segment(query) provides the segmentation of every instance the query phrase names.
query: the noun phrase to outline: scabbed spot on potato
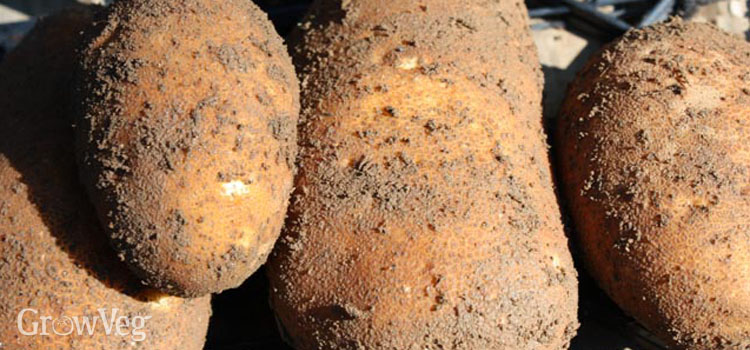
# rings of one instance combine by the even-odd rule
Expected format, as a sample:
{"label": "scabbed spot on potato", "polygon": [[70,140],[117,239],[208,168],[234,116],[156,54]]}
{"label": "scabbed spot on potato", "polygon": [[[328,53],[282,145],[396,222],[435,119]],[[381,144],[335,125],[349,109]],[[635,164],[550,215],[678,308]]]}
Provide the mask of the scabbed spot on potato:
{"label": "scabbed spot on potato", "polygon": [[565,350],[577,327],[577,279],[563,230],[553,189],[541,120],[541,74],[522,1],[388,1],[317,1],[298,32],[291,36],[294,60],[303,83],[300,164],[287,225],[268,265],[272,305],[290,342],[299,350],[328,349],[414,350],[435,349]]}
{"label": "scabbed spot on potato", "polygon": [[675,348],[694,350],[737,350],[750,348],[750,228],[750,199],[744,191],[750,181],[750,97],[747,92],[750,87],[750,45],[707,24],[688,24],[676,20],[647,29],[632,31],[591,59],[571,88],[560,115],[557,139],[557,158],[563,191],[570,207],[588,270],[616,303]]}
{"label": "scabbed spot on potato", "polygon": [[[83,182],[118,253],[145,283],[173,295],[194,297],[238,286],[264,262],[281,229],[293,180],[299,106],[299,89],[290,58],[268,19],[251,1],[179,0],[175,1],[133,0],[114,2],[86,34],[87,39],[76,83],[77,151]],[[240,227],[251,235],[236,234]]]}
{"label": "scabbed spot on potato", "polygon": [[[76,58],[74,50],[80,43],[80,32],[92,22],[92,8],[80,6],[41,19],[20,45],[0,65],[0,182],[0,341],[4,350],[45,349],[73,350],[90,349],[110,349],[199,350],[203,348],[211,310],[209,297],[188,300],[170,297],[143,286],[111,249],[83,189],[79,184],[73,147],[74,141],[72,122],[68,113],[70,101],[69,90]],[[131,326],[106,330],[101,313],[110,318],[124,316]],[[91,333],[72,328],[74,320],[92,322]],[[22,329],[17,328],[20,315]]]}

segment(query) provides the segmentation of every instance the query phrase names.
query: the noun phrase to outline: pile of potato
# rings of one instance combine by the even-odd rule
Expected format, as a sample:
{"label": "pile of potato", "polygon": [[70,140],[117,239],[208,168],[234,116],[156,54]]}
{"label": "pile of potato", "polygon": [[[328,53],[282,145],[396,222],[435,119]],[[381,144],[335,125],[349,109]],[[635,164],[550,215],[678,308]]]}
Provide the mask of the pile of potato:
{"label": "pile of potato", "polygon": [[[266,262],[272,303],[284,340],[297,349],[375,349],[566,350],[577,331],[578,277],[563,226],[560,203],[567,203],[585,267],[617,304],[676,349],[750,349],[750,67],[750,45],[708,26],[673,22],[628,33],[594,57],[569,91],[556,131],[552,162],[541,118],[542,76],[522,0],[391,0],[318,0],[288,40],[289,52],[263,12],[249,0],[118,0],[106,8],[79,6],[44,19],[0,66],[0,333],[3,349],[202,349],[211,312],[209,294],[237,287]],[[25,308],[56,317],[97,315],[100,309],[116,309],[129,317],[147,317],[143,338],[111,336],[100,328],[92,334],[25,335],[37,320],[18,316]],[[558,178],[559,197],[554,187],[552,163]]]}

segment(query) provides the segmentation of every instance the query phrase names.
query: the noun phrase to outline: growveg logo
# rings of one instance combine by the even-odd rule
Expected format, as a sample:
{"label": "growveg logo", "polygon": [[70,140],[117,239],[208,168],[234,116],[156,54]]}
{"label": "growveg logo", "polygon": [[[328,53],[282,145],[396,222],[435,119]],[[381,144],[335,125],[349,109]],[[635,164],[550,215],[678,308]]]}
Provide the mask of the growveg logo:
{"label": "growveg logo", "polygon": [[121,315],[118,307],[109,310],[101,308],[96,315],[72,316],[66,315],[55,317],[48,315],[41,315],[39,311],[31,308],[20,310],[17,317],[17,328],[21,335],[28,336],[91,336],[102,333],[108,336],[129,337],[132,342],[140,342],[146,339],[147,335],[145,331],[146,323],[153,316],[129,316]]}

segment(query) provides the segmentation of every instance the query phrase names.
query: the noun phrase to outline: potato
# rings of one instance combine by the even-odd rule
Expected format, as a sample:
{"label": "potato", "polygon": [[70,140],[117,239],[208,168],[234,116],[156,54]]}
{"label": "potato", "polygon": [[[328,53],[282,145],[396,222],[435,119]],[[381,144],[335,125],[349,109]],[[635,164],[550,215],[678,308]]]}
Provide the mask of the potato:
{"label": "potato", "polygon": [[118,253],[147,284],[174,295],[197,296],[238,286],[265,261],[281,230],[292,186],[296,148],[296,127],[299,109],[299,89],[290,58],[266,16],[249,0],[178,0],[174,1],[134,0],[115,2],[95,27],[89,30],[77,81],[77,151],[83,182]]}
{"label": "potato", "polygon": [[677,349],[750,349],[750,233],[750,118],[750,69],[747,64],[750,54],[749,45],[707,24],[690,24],[673,21],[652,28],[630,32],[591,60],[570,90],[562,111],[557,139],[557,161],[565,194],[571,210],[588,270],[601,286],[623,309]]}
{"label": "potato", "polygon": [[[112,251],[78,180],[74,152],[72,123],[67,110],[70,98],[68,94],[74,63],[74,48],[79,42],[79,32],[92,21],[91,9],[80,7],[43,19],[21,44],[0,66],[0,157],[0,301],[0,342],[5,350],[52,349],[129,349],[138,348],[161,350],[183,349],[202,350],[210,312],[209,297],[189,300],[166,296],[143,287]],[[74,327],[76,319],[80,325],[87,321],[94,323],[91,335]],[[129,326],[105,330],[116,319],[121,324],[128,322]]]}
{"label": "potato", "polygon": [[576,331],[577,281],[553,190],[541,118],[541,72],[528,29],[526,10],[521,1],[447,0],[381,2],[368,0],[332,1],[318,1],[294,38],[293,56],[303,83],[299,171],[286,228],[269,262],[273,307],[292,345],[299,350],[318,349],[564,349]]}

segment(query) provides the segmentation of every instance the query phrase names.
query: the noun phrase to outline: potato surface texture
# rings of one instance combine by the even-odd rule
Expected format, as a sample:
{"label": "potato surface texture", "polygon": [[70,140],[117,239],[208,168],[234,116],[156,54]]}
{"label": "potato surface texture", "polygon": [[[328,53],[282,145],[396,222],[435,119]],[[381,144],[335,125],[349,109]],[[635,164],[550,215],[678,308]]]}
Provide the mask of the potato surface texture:
{"label": "potato surface texture", "polygon": [[286,228],[269,262],[273,306],[290,341],[298,350],[325,349],[509,349],[565,349],[576,330],[577,282],[553,190],[541,121],[541,72],[527,26],[526,9],[521,1],[318,1],[291,41],[295,63],[302,78],[302,121],[300,129],[300,168]]}
{"label": "potato surface texture", "polygon": [[122,0],[115,3],[89,32],[77,83],[78,119],[77,144],[83,182],[117,250],[121,256],[146,283],[174,295],[197,296],[238,286],[265,261],[280,233],[292,186],[296,148],[296,127],[299,109],[299,89],[290,58],[267,18],[251,1],[239,0],[218,1],[204,0]]}
{"label": "potato surface texture", "polygon": [[[15,51],[11,52],[0,65],[0,153],[0,340],[5,350],[53,349],[58,350],[105,349],[109,350],[138,348],[158,350],[202,350],[211,310],[208,297],[188,300],[168,296],[143,287],[112,250],[78,179],[74,154],[72,121],[68,113],[70,84],[74,65],[74,49],[80,42],[79,32],[92,21],[90,8],[75,8],[41,20]],[[113,328],[108,335],[100,318],[90,334],[74,331],[72,318],[92,320],[100,315],[100,308],[112,320],[113,309],[118,309],[116,316],[127,316],[130,323],[137,317],[151,317],[117,331]],[[56,322],[40,320],[44,316],[53,317]]]}
{"label": "potato surface texture", "polygon": [[591,60],[570,90],[561,115],[557,140],[558,160],[562,182],[588,270],[617,304],[677,349],[706,350],[742,350],[750,348],[750,148],[750,45],[711,26],[674,22],[631,32]]}

